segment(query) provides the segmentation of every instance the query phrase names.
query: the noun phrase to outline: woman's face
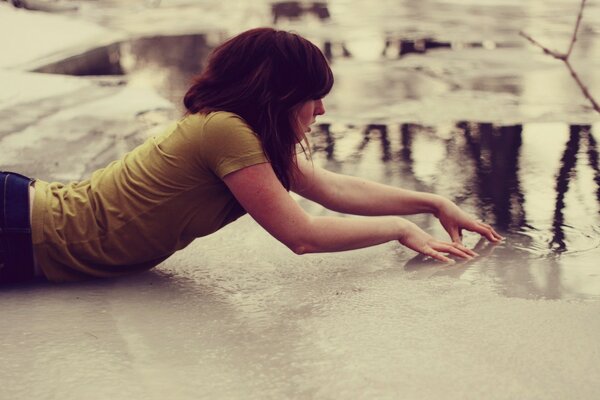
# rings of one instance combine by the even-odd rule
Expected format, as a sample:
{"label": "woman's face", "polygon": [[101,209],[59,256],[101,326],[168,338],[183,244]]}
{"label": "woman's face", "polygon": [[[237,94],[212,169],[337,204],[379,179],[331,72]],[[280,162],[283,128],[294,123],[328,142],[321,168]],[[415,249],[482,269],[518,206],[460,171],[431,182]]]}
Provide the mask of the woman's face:
{"label": "woman's face", "polygon": [[316,100],[310,100],[305,102],[301,104],[297,110],[297,117],[299,125],[302,129],[302,133],[307,133],[311,130],[310,126],[315,122],[316,116],[325,114],[325,110],[322,99],[318,99]]}

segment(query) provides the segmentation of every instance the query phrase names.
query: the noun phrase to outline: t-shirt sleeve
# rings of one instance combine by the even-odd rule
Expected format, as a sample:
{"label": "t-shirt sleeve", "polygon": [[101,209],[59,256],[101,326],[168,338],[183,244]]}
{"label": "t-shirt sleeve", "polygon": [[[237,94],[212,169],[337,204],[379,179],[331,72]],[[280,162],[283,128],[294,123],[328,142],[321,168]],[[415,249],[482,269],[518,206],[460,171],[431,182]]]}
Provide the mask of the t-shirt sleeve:
{"label": "t-shirt sleeve", "polygon": [[205,125],[201,143],[201,156],[204,163],[209,168],[221,179],[228,174],[248,166],[268,162],[264,152],[259,138],[242,118],[234,114],[228,113],[217,113],[210,116]]}

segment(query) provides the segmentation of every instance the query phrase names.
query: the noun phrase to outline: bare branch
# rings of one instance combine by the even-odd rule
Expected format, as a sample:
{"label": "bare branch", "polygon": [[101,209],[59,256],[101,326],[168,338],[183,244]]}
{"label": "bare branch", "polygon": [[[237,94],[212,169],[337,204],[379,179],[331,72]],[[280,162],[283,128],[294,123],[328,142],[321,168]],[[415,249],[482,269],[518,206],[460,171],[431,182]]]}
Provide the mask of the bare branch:
{"label": "bare branch", "polygon": [[589,92],[589,91],[586,86],[582,83],[577,73],[575,72],[570,63],[567,58],[567,60],[564,60],[565,64],[569,70],[571,74],[571,75],[577,83],[581,90],[583,94],[590,102],[595,111],[599,112],[600,114],[600,106]]}
{"label": "bare branch", "polygon": [[572,36],[570,44],[567,52],[566,55],[567,59],[569,57],[573,49],[575,43],[577,39],[577,35],[582,17],[584,8],[587,0],[582,0],[579,11],[574,30]]}
{"label": "bare branch", "polygon": [[541,44],[529,35],[523,31],[520,31],[519,34],[526,39],[536,46],[543,50],[544,53],[560,60],[566,59],[566,55],[554,50],[552,50],[545,46]]}
{"label": "bare branch", "polygon": [[525,32],[521,31],[518,33],[534,45],[542,49],[544,53],[559,60],[563,61],[575,81],[581,90],[585,98],[589,101],[596,112],[600,113],[600,107],[598,103],[590,93],[587,87],[583,83],[569,61],[569,58],[572,52],[575,43],[577,39],[577,35],[583,15],[583,11],[587,0],[581,0],[580,8],[567,53],[561,53],[557,51],[549,49],[549,48],[541,44]]}

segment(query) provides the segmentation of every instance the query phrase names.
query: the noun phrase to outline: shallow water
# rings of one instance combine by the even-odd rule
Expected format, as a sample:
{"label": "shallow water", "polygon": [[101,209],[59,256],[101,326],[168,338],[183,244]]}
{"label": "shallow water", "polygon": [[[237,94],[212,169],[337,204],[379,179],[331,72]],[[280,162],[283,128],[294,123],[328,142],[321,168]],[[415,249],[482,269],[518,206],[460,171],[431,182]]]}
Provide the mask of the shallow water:
{"label": "shallow water", "polygon": [[[529,298],[547,298],[598,297],[600,293],[600,277],[595,260],[600,254],[600,206],[597,138],[599,125],[570,125],[562,123],[538,123],[504,126],[487,123],[458,123],[426,126],[420,124],[374,125],[359,127],[323,124],[312,135],[316,159],[326,168],[408,188],[442,194],[454,200],[469,212],[495,226],[507,240],[495,247],[479,240],[476,235],[466,235],[465,241],[483,255],[480,259],[455,266],[445,267],[415,259],[406,266],[417,276],[447,275],[466,280],[493,279],[498,289],[506,295]],[[446,237],[435,218],[418,216],[413,219],[441,237]]]}

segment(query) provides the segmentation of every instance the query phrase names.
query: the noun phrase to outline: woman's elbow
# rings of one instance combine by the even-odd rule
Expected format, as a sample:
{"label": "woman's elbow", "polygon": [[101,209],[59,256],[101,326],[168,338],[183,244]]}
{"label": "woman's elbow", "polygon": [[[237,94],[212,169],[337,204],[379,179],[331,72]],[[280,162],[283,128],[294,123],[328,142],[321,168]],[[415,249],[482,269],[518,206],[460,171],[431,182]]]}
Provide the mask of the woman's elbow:
{"label": "woman's elbow", "polygon": [[317,244],[310,240],[305,238],[299,237],[295,238],[285,242],[286,246],[293,252],[297,255],[301,255],[318,252],[318,248]]}
{"label": "woman's elbow", "polygon": [[293,224],[294,228],[285,238],[280,238],[280,241],[293,252],[298,255],[318,252],[319,247],[314,234],[314,218],[309,217],[306,223]]}
{"label": "woman's elbow", "polygon": [[287,246],[288,248],[297,255],[302,255],[314,252],[316,251],[312,250],[311,246],[307,245],[306,243],[298,242],[299,243],[289,244]]}

